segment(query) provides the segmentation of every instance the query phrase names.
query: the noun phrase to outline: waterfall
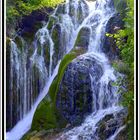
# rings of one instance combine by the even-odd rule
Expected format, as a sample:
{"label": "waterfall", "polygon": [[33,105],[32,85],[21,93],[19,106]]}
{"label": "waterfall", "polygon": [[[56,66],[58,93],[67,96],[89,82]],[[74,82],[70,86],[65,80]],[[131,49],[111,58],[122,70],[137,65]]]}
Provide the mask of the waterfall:
{"label": "waterfall", "polygon": [[[17,121],[23,119],[24,117],[28,112],[31,108],[31,107],[36,100],[38,94],[37,92],[40,92],[43,88],[47,79],[47,70],[45,66],[44,59],[41,55],[37,55],[36,53],[36,49],[32,57],[29,59],[27,53],[28,55],[28,49],[27,51],[26,45],[23,40],[22,46],[23,44],[24,48],[24,49],[18,47],[16,43],[12,40],[11,39],[11,44],[10,63],[10,75],[9,80],[11,80],[10,85],[10,106],[9,104],[10,110],[10,125],[11,127],[14,126]],[[36,75],[37,73],[39,76],[38,78]],[[35,80],[35,76],[37,77]],[[33,93],[34,91],[34,95]]]}
{"label": "waterfall", "polygon": [[[99,121],[109,114],[114,114],[114,115],[122,109],[123,108],[118,105],[119,100],[119,96],[117,93],[118,90],[117,87],[110,86],[111,82],[115,82],[117,79],[116,75],[114,73],[114,69],[110,66],[108,58],[105,55],[101,50],[102,44],[103,35],[105,34],[105,28],[108,20],[112,17],[115,12],[115,11],[111,5],[111,1],[109,0],[99,0],[95,2],[90,1],[88,3],[90,11],[89,15],[87,16],[81,24],[78,29],[78,32],[83,26],[89,27],[92,31],[92,33],[90,39],[90,43],[88,47],[88,51],[85,56],[90,56],[94,58],[99,61],[99,62],[102,66],[103,70],[103,74],[99,82],[100,88],[99,86],[99,91],[98,96],[94,94],[93,95],[94,104],[93,105],[93,113],[87,117],[83,123],[81,125],[63,133],[58,140],[64,140],[62,139],[71,140],[77,140],[81,139],[88,140],[94,139],[93,140],[99,139],[97,135],[96,134],[97,125]],[[113,140],[118,133],[124,128],[124,126],[122,127],[117,129],[113,136],[108,139]],[[94,79],[95,78],[90,75],[91,81],[91,86],[92,90],[94,89],[93,84]]]}
{"label": "waterfall", "polygon": [[[16,125],[18,121],[22,120],[32,108],[32,107],[36,101],[39,95],[42,91],[45,86],[45,83],[51,78],[53,70],[57,65],[57,64],[65,54],[69,52],[72,48],[70,44],[71,40],[73,36],[74,29],[74,25],[72,22],[72,20],[66,10],[66,13],[59,13],[59,6],[50,17],[49,21],[43,27],[38,30],[34,36],[33,42],[30,44],[22,37],[18,36],[20,44],[16,44],[16,41],[13,39],[11,39],[10,48],[11,48],[10,53],[10,72],[9,77],[11,82],[10,83],[10,91],[8,91],[7,95],[9,98],[7,107],[8,113],[10,117],[7,120],[8,126],[9,126],[8,130],[12,128]],[[55,40],[53,36],[53,32],[57,31],[56,25],[60,25],[60,34],[59,43],[60,44],[56,44]],[[56,19],[56,24],[52,25],[50,30],[49,26],[48,28],[50,22],[52,22],[51,19],[52,18]],[[61,51],[58,53],[58,48]],[[60,45],[58,46],[59,48],[55,45]],[[66,7],[68,6],[67,4]]]}
{"label": "waterfall", "polygon": [[52,75],[47,82],[45,86],[45,87],[41,93],[38,97],[35,103],[32,107],[32,108],[28,114],[26,114],[26,116],[20,121],[18,123],[10,132],[7,132],[6,137],[7,140],[18,140],[30,129],[34,113],[37,107],[40,102],[45,96],[48,91],[51,84],[53,80],[57,74],[60,62],[59,61],[55,69],[54,70]]}
{"label": "waterfall", "polygon": [[[77,37],[79,32],[82,27],[87,27],[91,29],[90,41],[87,52],[84,57],[92,57],[98,61],[102,67],[103,71],[103,74],[100,80],[98,81],[100,86],[98,96],[93,94],[94,103],[93,106],[93,113],[87,117],[83,123],[79,126],[72,129],[62,134],[62,136],[57,139],[78,140],[80,136],[85,140],[91,140],[93,137],[96,138],[96,125],[105,115],[110,114],[114,114],[123,108],[118,105],[119,95],[115,93],[117,92],[117,87],[110,86],[111,82],[114,82],[118,79],[114,73],[114,69],[110,65],[108,59],[102,51],[102,43],[103,37],[105,33],[105,28],[108,21],[114,14],[115,10],[112,4],[112,0],[98,0],[94,1],[82,0],[70,0],[64,4],[57,7],[55,11],[51,16],[47,24],[37,31],[33,40],[32,45],[33,52],[30,56],[26,55],[30,52],[26,43],[22,43],[24,47],[22,51],[12,39],[11,42],[11,61],[10,78],[11,82],[10,89],[10,124],[12,128],[7,134],[7,140],[18,140],[30,129],[34,113],[37,107],[40,102],[46,95],[53,80],[57,74],[60,62],[64,55],[70,51],[74,46]],[[59,37],[57,42],[59,45],[57,46],[60,52],[57,52],[56,47],[56,43],[53,37],[53,32],[58,30]],[[46,58],[45,53],[49,48],[49,62],[46,62]],[[93,91],[94,89],[93,84],[94,78],[90,74],[91,83],[91,87]],[[50,28],[50,22],[53,18],[54,22]],[[122,129],[120,128],[116,133]],[[39,84],[35,82],[37,80]],[[16,112],[16,115],[13,114]]]}

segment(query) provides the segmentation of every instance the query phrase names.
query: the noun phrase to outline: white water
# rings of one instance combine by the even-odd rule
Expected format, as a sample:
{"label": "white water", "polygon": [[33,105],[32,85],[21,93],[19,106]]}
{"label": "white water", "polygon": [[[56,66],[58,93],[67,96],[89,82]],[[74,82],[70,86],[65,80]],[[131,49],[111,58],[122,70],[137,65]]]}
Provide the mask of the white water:
{"label": "white water", "polygon": [[[37,50],[36,48],[33,55],[30,59],[30,61],[28,61],[28,52],[26,44],[22,38],[21,37],[22,42],[22,46],[17,46],[17,45],[12,39],[11,42],[10,63],[10,73],[9,77],[10,82],[10,86],[8,85],[10,88],[9,93],[7,93],[10,99],[6,102],[10,102],[9,109],[7,110],[10,110],[8,115],[11,117],[9,117],[10,127],[14,125],[16,121],[20,120],[24,118],[31,108],[36,99],[37,95],[33,95],[33,87],[32,87],[35,80],[34,76],[33,76],[35,71],[34,70],[34,65],[38,71],[39,76],[39,82],[40,86],[38,87],[40,91],[41,90],[42,90],[44,86],[47,79],[47,70],[45,66],[44,59],[42,55],[37,55]],[[29,64],[30,62],[30,66]],[[28,63],[28,67],[27,65]]]}
{"label": "white water", "polygon": [[[84,57],[91,57],[95,58],[102,67],[103,71],[103,75],[98,83],[100,83],[99,98],[94,95],[94,101],[98,104],[98,108],[95,103],[93,109],[94,110],[92,114],[86,118],[82,125],[71,130],[63,134],[60,138],[61,139],[73,140],[77,140],[79,136],[83,135],[84,140],[88,140],[90,136],[94,134],[96,130],[96,125],[104,116],[108,114],[115,113],[121,110],[122,108],[118,106],[118,95],[116,94],[117,90],[116,87],[112,88],[111,94],[108,89],[108,85],[110,81],[115,81],[116,79],[113,68],[110,67],[109,61],[106,57],[101,51],[102,40],[102,36],[105,32],[106,22],[112,17],[115,11],[107,5],[111,0],[98,0],[97,2],[85,1],[87,3],[89,12],[88,16],[85,17],[83,21],[79,24],[77,17],[78,1],[73,1],[72,5],[75,7],[74,13],[74,17],[71,17],[68,15],[69,11],[69,2],[66,6],[66,14],[61,14],[61,19],[59,22],[62,28],[63,36],[66,40],[60,40],[65,44],[66,48],[66,52],[65,53],[70,51],[74,45],[77,37],[78,33],[82,27],[88,27],[91,29],[92,33],[90,37],[90,43],[88,51]],[[46,25],[41,29],[40,29],[36,35],[43,46],[46,41],[50,42],[49,46],[51,51],[50,55],[49,76],[48,81],[43,90],[40,94],[37,100],[33,106],[30,112],[19,122],[17,124],[11,131],[7,133],[7,140],[18,140],[30,129],[34,113],[37,106],[46,94],[57,72],[59,64],[58,63],[57,67],[51,77],[52,66],[52,62],[53,50],[54,45]],[[37,47],[31,60],[39,66],[44,67],[44,66],[39,64],[45,64],[40,62],[44,60],[40,55],[39,57],[36,55],[37,51]],[[91,89],[92,87],[93,77],[91,76]],[[82,9],[84,15],[85,10]],[[120,128],[116,133],[119,132]],[[52,15],[55,16],[55,13]],[[106,106],[103,104],[107,104]],[[114,133],[114,137],[116,136]],[[37,34],[42,34],[40,35]],[[18,64],[17,67],[18,69]]]}
{"label": "white water", "polygon": [[119,107],[111,106],[113,107],[105,109],[99,110],[96,114],[95,116],[95,113],[93,113],[85,119],[84,124],[83,122],[80,126],[76,127],[69,131],[65,133],[59,138],[56,140],[79,140],[81,136],[81,139],[86,140],[92,140],[92,137],[96,138],[96,135],[93,134],[96,132],[96,127],[97,129],[96,125],[102,118],[109,114],[120,112],[119,111],[123,108]]}
{"label": "white water", "polygon": [[[50,58],[49,73],[49,78],[50,78],[52,70],[52,59],[54,52],[54,44],[50,36],[48,29],[46,27],[46,26],[38,30],[37,34],[36,32],[37,40],[39,40],[40,43],[42,48],[41,50],[43,51],[44,44],[47,43],[48,43],[48,44],[50,51]],[[40,53],[43,55],[43,52]]]}
{"label": "white water", "polygon": [[126,127],[125,125],[121,127],[114,133],[115,134],[111,136],[108,140],[114,140],[115,138],[119,133],[120,132]]}
{"label": "white water", "polygon": [[[109,92],[108,86],[111,81],[116,82],[117,78],[114,74],[114,69],[110,66],[109,61],[105,55],[101,50],[102,41],[102,36],[105,32],[105,29],[107,21],[112,17],[115,12],[115,10],[114,10],[107,5],[111,1],[109,0],[99,0],[95,3],[96,2],[88,2],[90,13],[88,17],[87,16],[78,29],[78,31],[83,27],[85,26],[90,28],[91,29],[92,27],[92,36],[91,34],[89,49],[87,54],[80,57],[84,57],[92,57],[96,59],[98,63],[102,66],[103,71],[103,75],[99,81],[96,81],[100,83],[100,89],[98,94],[98,98],[97,96],[93,94],[93,100],[94,98],[93,105],[93,113],[87,117],[83,123],[79,126],[72,129],[62,134],[60,138],[57,139],[59,140],[76,140],[83,139],[85,140],[98,139],[98,138],[95,133],[97,128],[96,126],[98,122],[104,118],[107,114],[114,114],[118,112],[123,108],[118,105],[119,96],[117,93],[117,87],[112,87],[111,93],[110,90]],[[122,129],[124,127],[122,127],[118,129],[110,139],[113,140],[116,136]],[[90,74],[91,80],[91,89],[95,88],[96,87],[92,87],[92,83],[94,80],[94,76],[93,78]],[[98,108],[97,106],[98,103]]]}
{"label": "white water", "polygon": [[34,113],[37,107],[40,102],[45,96],[48,92],[50,86],[53,80],[57,74],[60,62],[59,62],[56,67],[52,75],[49,79],[49,80],[46,84],[44,89],[43,90],[40,94],[37,100],[33,106],[30,112],[19,122],[18,123],[10,132],[7,132],[6,137],[7,140],[18,140],[30,129]]}
{"label": "white water", "polygon": [[[8,107],[7,105],[8,114],[8,118],[7,122],[8,124],[8,128],[13,128],[16,123],[24,118],[30,110],[36,101],[37,98],[40,92],[44,87],[47,80],[51,77],[53,69],[61,58],[73,48],[68,46],[71,39],[74,28],[72,21],[69,15],[68,14],[63,14],[55,15],[57,8],[56,9],[52,15],[53,16],[57,19],[59,18],[58,23],[60,24],[61,28],[61,35],[60,42],[64,49],[60,48],[63,53],[60,58],[53,60],[54,58],[54,43],[52,37],[52,33],[51,31],[47,29],[48,23],[45,25],[40,29],[39,29],[35,35],[34,40],[32,44],[25,44],[26,40],[22,39],[21,39],[23,43],[19,46],[13,41],[15,40],[11,40],[10,65],[11,63],[9,78],[10,76],[10,91],[8,91],[9,97],[7,102],[9,102]],[[49,51],[49,57],[48,64],[46,61],[46,57],[48,54],[46,54],[46,47]],[[56,63],[55,65],[53,64]]]}

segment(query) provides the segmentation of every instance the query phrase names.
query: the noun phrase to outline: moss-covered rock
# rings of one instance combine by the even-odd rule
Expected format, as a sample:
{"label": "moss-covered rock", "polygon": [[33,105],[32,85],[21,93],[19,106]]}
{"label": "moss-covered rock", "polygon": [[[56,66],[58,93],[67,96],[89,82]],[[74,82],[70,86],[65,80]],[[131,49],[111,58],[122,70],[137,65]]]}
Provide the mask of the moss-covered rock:
{"label": "moss-covered rock", "polygon": [[57,17],[51,15],[49,18],[48,24],[47,28],[50,30],[51,30],[53,26],[57,23],[58,20]]}
{"label": "moss-covered rock", "polygon": [[78,46],[86,49],[85,50],[89,49],[88,48],[88,46],[89,44],[91,31],[89,27],[84,27],[82,28],[81,29],[79,32],[74,46]]}
{"label": "moss-covered rock", "polygon": [[58,127],[58,123],[56,119],[56,113],[55,108],[54,104],[55,105],[50,98],[49,96],[50,95],[46,96],[47,97],[43,99],[39,105],[34,116],[33,122],[32,124],[32,128],[30,129],[35,130],[41,130],[43,128],[47,129],[45,130],[54,128]]}
{"label": "moss-covered rock", "polygon": [[[66,55],[60,65],[60,66],[59,70],[58,75],[54,80],[49,90],[49,92],[47,96],[42,100],[37,109],[35,113],[34,118],[32,123],[32,127],[31,130],[39,130],[44,129],[46,130],[54,128],[64,127],[66,124],[65,119],[62,118],[57,110],[56,111],[55,104],[55,97],[58,89],[58,85],[59,85],[61,79],[64,72],[65,66],[66,68],[67,63],[72,60],[74,56],[73,54],[71,54]],[[70,61],[65,61],[68,60]]]}
{"label": "moss-covered rock", "polygon": [[62,37],[62,29],[60,24],[56,24],[53,29],[52,32],[52,39],[54,43],[54,47],[53,62],[53,69],[54,69],[58,62],[62,57],[65,53],[65,49],[63,45],[62,44],[62,39],[61,41]]}
{"label": "moss-covered rock", "polygon": [[32,124],[31,130],[39,130],[44,129],[46,130],[54,128],[60,128],[65,127],[66,123],[66,120],[64,119],[56,108],[56,98],[59,86],[60,83],[64,74],[66,68],[69,63],[78,55],[82,52],[80,49],[75,49],[77,50],[72,50],[70,54],[68,54],[65,56],[60,64],[57,77],[56,77],[51,85],[51,86],[47,95],[41,102],[38,107],[35,113],[34,118]]}
{"label": "moss-covered rock", "polygon": [[[68,65],[66,69],[58,90],[56,104],[57,102],[57,108],[66,119],[67,119],[68,123],[72,124],[73,125],[79,125],[83,120],[85,116],[93,111],[93,97],[92,99],[93,94],[97,95],[98,94],[98,90],[99,84],[98,86],[98,81],[102,75],[102,69],[100,65],[98,64],[97,63],[95,59],[87,55],[81,55],[76,58]],[[97,87],[96,90],[92,91],[91,84],[91,80],[90,75],[92,75],[93,76],[95,80],[92,84],[96,87]]]}
{"label": "moss-covered rock", "polygon": [[66,9],[66,4],[64,3],[65,4],[60,4],[57,9],[56,13],[55,13],[57,16],[61,14],[65,14],[66,10],[65,7]]}

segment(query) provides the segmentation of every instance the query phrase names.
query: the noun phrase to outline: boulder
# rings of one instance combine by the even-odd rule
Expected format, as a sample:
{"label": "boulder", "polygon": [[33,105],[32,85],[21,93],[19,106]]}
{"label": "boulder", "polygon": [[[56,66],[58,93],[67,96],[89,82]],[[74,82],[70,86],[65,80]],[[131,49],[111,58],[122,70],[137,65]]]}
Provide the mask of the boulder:
{"label": "boulder", "polygon": [[[127,116],[127,110],[125,109],[120,110],[122,111],[117,112],[114,114],[109,114],[107,115],[102,119],[98,122],[96,126],[97,126],[96,135],[98,138],[98,140],[105,140],[109,138],[121,127],[125,125],[125,120]],[[119,140],[121,140],[120,138]]]}
{"label": "boulder", "polygon": [[[116,44],[116,40],[112,37],[108,36],[105,35],[103,42],[103,44],[102,49],[104,53],[108,56],[110,60],[114,60],[118,58],[119,58],[119,49]],[[120,14],[115,14],[114,16],[110,18],[106,26],[106,30],[105,28],[106,33],[113,34],[117,32],[119,30],[124,28],[124,22],[123,22],[121,17]]]}
{"label": "boulder", "polygon": [[[102,69],[100,65],[98,64],[94,58],[90,58],[87,56],[79,56],[70,63],[66,69],[62,80],[60,84],[59,89],[57,95],[56,104],[57,108],[62,115],[66,118],[68,122],[74,125],[76,125],[82,122],[85,116],[93,111],[92,109],[93,103],[93,94],[97,94],[98,93],[93,93],[91,86],[91,82],[90,75],[94,76],[96,82],[99,80],[102,75]],[[95,92],[98,91],[97,89]]]}
{"label": "boulder", "polygon": [[78,34],[76,41],[74,46],[77,47],[81,47],[86,50],[85,51],[89,50],[88,49],[88,46],[89,44],[91,31],[89,27],[82,27]]}
{"label": "boulder", "polygon": [[69,54],[65,55],[60,64],[57,76],[56,76],[51,85],[48,93],[46,97],[41,101],[36,110],[33,118],[31,130],[33,131],[36,130],[40,130],[44,129],[47,130],[57,128],[62,128],[66,126],[67,124],[67,122],[60,112],[57,110],[56,105],[56,98],[58,91],[60,83],[65,72],[65,70],[70,62],[84,51],[80,50],[81,49],[73,49]]}
{"label": "boulder", "polygon": [[119,132],[115,138],[115,140],[127,140],[128,138],[128,134],[127,136],[128,131],[127,131],[126,127],[124,128]]}

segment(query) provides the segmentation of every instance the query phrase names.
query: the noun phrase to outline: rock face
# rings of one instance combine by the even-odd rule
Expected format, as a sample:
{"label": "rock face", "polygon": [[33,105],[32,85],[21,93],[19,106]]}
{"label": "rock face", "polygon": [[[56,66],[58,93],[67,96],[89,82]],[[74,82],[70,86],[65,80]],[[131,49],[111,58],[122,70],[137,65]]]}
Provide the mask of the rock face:
{"label": "rock face", "polygon": [[86,27],[82,27],[84,28],[80,28],[82,29],[79,31],[77,39],[75,43],[75,46],[85,48],[85,50],[88,50],[89,41],[90,39],[90,35],[91,33],[90,28]]}
{"label": "rock face", "polygon": [[60,82],[61,82],[66,69],[70,62],[75,58],[83,53],[85,53],[85,49],[84,49],[81,47],[75,47],[69,54],[65,55],[65,56],[62,60],[59,67],[58,74],[52,83],[48,93],[46,97],[41,102],[37,108],[33,119],[32,126],[31,130],[39,130],[43,129],[47,130],[53,128],[62,128],[66,126],[67,122],[66,118],[61,115],[63,115],[56,107],[57,96],[59,88]]}
{"label": "rock face", "polygon": [[61,113],[67,120],[69,123],[74,124],[80,123],[83,120],[85,115],[92,112],[93,101],[92,96],[93,98],[93,94],[97,94],[98,93],[93,93],[91,87],[91,83],[90,74],[94,76],[96,80],[94,81],[98,81],[102,75],[102,69],[100,65],[98,64],[94,58],[91,58],[83,56],[79,56],[79,57],[73,60],[68,66],[65,72],[59,88],[57,96],[56,103],[57,108]]}
{"label": "rock face", "polygon": [[[18,120],[22,119],[23,115],[22,114],[23,110],[22,109],[23,107],[25,114],[30,110],[32,105],[35,101],[38,95],[44,86],[47,79],[51,74],[58,62],[74,45],[70,43],[72,35],[74,28],[73,20],[74,16],[71,19],[70,8],[74,8],[77,20],[76,22],[83,19],[88,13],[87,4],[83,0],[78,2],[77,8],[72,6],[64,4],[60,5],[57,10],[53,15],[48,15],[54,10],[47,8],[49,9],[43,9],[34,11],[30,15],[23,17],[19,23],[14,28],[15,32],[7,32],[7,36],[13,38],[14,45],[13,50],[13,55],[11,52],[9,45],[7,45],[8,49],[6,53],[7,53],[7,66],[9,70],[7,73],[7,79],[10,79],[11,83],[7,82],[7,110],[7,114],[10,114],[11,118],[7,121],[7,131],[14,126]],[[87,28],[82,28],[79,34],[75,48],[73,51],[75,53],[69,58],[73,58],[78,55],[86,52],[88,47],[90,30]],[[11,53],[13,56],[13,61],[10,57]],[[44,27],[44,22],[49,23]],[[10,69],[14,69],[14,71],[10,72]],[[13,64],[13,68],[11,67],[11,63]],[[20,67],[17,70],[16,67],[18,66]],[[13,121],[13,124],[8,123]],[[24,96],[26,99],[22,100]],[[67,14],[67,10],[69,11]],[[23,100],[27,101],[27,103]]]}
{"label": "rock face", "polygon": [[[110,114],[105,116],[102,120],[98,122],[97,126],[96,135],[98,138],[98,140],[106,140],[110,137],[121,127],[125,125],[125,119],[127,115],[127,111],[124,109],[120,110],[122,111],[115,113],[117,114]],[[116,138],[115,140],[124,140],[122,139],[121,138],[121,134],[119,134]],[[122,138],[124,138],[123,135]],[[121,139],[118,139],[119,138]]]}
{"label": "rock face", "polygon": [[53,62],[53,68],[55,68],[55,67],[58,62],[58,60],[60,60],[64,54],[65,53],[65,49],[67,49],[63,46],[61,38],[62,38],[62,29],[60,25],[61,24],[56,24],[53,29],[52,32],[52,38],[54,43],[54,47]]}
{"label": "rock face", "polygon": [[126,128],[125,128],[121,130],[120,133],[119,132],[115,138],[115,140],[127,140],[128,138],[127,132],[128,132]]}
{"label": "rock face", "polygon": [[[113,60],[118,58],[119,56],[119,50],[117,46],[114,38],[112,37],[105,36],[104,38],[103,45],[102,49],[105,54],[109,57],[109,59]],[[124,25],[124,22],[123,22],[121,17],[120,14],[116,14],[112,17],[111,17],[106,26],[106,33],[112,34],[116,33],[119,29],[123,29]]]}
{"label": "rock face", "polygon": [[[11,68],[10,61],[10,54],[11,48],[9,42],[10,44],[10,41],[8,37],[6,40],[6,59],[7,57],[6,62],[6,85],[8,85],[6,89],[6,96],[7,100],[10,100],[10,95],[8,94],[10,91],[10,85],[9,87],[10,83],[9,76],[7,76],[11,74],[10,73],[9,69]],[[6,123],[6,127],[9,128],[11,125],[11,123],[8,115],[6,115],[6,121],[7,119]],[[6,114],[10,114],[10,102],[6,102],[6,106],[8,106],[8,108],[6,110]]]}
{"label": "rock face", "polygon": [[42,9],[36,10],[31,13],[28,15],[24,16],[13,25],[9,24],[7,24],[7,28],[6,33],[7,36],[12,38],[16,36],[18,33],[18,35],[23,37],[28,35],[28,38],[30,35],[30,37],[34,35],[37,30],[41,27],[42,27],[43,22],[47,22],[49,18],[49,14],[53,11],[53,8],[46,8]]}
{"label": "rock face", "polygon": [[44,11],[42,10],[38,10],[34,11],[28,16],[24,17],[20,23],[19,22],[19,26],[22,30],[21,34],[24,34],[26,32],[31,32],[35,33],[37,30],[33,30],[39,25],[40,22],[41,25],[41,22],[46,21],[48,21],[49,17],[49,14],[46,13],[51,13],[53,10],[50,8],[46,9]]}

